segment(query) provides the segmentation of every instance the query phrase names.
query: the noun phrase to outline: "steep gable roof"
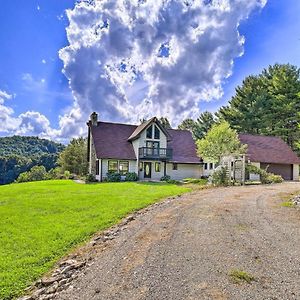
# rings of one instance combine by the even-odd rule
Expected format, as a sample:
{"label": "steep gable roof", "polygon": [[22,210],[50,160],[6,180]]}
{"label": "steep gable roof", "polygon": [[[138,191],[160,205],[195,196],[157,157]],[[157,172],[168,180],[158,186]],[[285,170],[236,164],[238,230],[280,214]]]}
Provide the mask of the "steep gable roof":
{"label": "steep gable roof", "polygon": [[160,124],[159,120],[155,117],[154,117],[136,127],[135,131],[132,133],[130,137],[128,137],[128,141],[132,141],[138,138],[142,132],[144,130],[153,122],[157,124],[159,127],[164,133],[168,138],[168,133],[166,129]]}
{"label": "steep gable roof", "polygon": [[180,130],[168,129],[169,134],[171,138],[171,139],[168,143],[168,147],[172,148],[173,150],[173,157],[172,161],[174,162],[183,163],[200,163],[201,159],[197,156],[196,149],[196,145],[194,140],[193,140],[191,132],[187,130]]}
{"label": "steep gable roof", "polygon": [[[92,136],[96,152],[97,158],[116,159],[124,159],[135,160],[136,158],[132,143],[130,142],[128,137],[132,137],[134,132],[139,135],[137,129],[141,131],[141,126],[123,124],[104,122],[98,122],[98,126],[90,126]],[[185,130],[164,129],[169,139],[166,146],[173,149],[173,162],[184,163],[200,163],[200,158],[197,156],[195,143],[190,132]],[[147,123],[146,128],[151,122]]]}
{"label": "steep gable roof", "polygon": [[299,164],[300,160],[296,153],[292,151],[292,150],[281,138],[272,136],[268,136],[245,134],[239,134],[239,138],[242,144],[248,144],[247,155],[251,161],[256,162],[270,163],[287,164]]}
{"label": "steep gable roof", "polygon": [[131,143],[128,141],[128,137],[133,133],[137,126],[133,125],[122,124],[103,122],[98,122],[98,126],[91,126],[91,131],[96,152],[97,158],[127,159],[136,159],[135,153]]}

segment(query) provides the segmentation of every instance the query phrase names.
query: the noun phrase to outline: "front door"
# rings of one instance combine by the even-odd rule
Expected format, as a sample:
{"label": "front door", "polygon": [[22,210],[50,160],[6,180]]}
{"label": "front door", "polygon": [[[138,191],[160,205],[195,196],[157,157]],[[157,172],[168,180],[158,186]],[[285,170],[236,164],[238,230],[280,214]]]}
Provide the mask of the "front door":
{"label": "front door", "polygon": [[151,162],[144,162],[144,178],[151,178],[151,164],[152,166]]}

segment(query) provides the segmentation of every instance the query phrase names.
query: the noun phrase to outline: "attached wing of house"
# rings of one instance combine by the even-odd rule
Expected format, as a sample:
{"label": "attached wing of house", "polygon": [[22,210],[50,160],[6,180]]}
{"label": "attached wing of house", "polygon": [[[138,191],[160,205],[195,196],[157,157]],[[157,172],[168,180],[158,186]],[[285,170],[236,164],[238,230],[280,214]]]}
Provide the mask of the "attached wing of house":
{"label": "attached wing of house", "polygon": [[88,152],[89,168],[89,172],[95,175],[100,182],[106,177],[108,172],[118,172],[124,175],[128,172],[136,172],[141,180],[158,180],[165,175],[169,175],[173,179],[180,180],[187,177],[198,178],[202,175],[202,164],[201,159],[197,156],[195,143],[190,132],[185,130],[165,129],[155,117],[139,125],[132,125],[104,122],[97,121],[97,114],[93,113],[91,119],[88,123],[89,135],[88,133],[89,147]]}
{"label": "attached wing of house", "polygon": [[299,168],[300,160],[296,153],[292,151],[292,150],[281,138],[272,136],[266,136],[246,134],[239,134],[239,138],[242,144],[247,144],[247,157],[251,163],[261,168],[265,169],[269,172],[280,175],[286,180],[299,180]]}
{"label": "attached wing of house", "polygon": [[[247,150],[246,157],[248,162],[260,168],[265,169],[269,172],[282,176],[286,180],[292,180],[299,181],[299,168],[300,160],[296,153],[279,137],[247,134],[239,134],[239,138],[241,143],[247,145]],[[215,164],[208,162],[204,162],[204,168],[203,173],[205,177],[211,175],[215,168]],[[259,180],[259,176],[254,174],[250,174],[250,179]]]}

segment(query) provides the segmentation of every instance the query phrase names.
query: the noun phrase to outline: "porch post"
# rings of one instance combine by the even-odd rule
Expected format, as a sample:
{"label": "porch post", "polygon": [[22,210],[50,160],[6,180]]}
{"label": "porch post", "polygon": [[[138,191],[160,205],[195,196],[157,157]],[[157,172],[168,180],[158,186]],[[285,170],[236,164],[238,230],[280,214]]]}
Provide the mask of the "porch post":
{"label": "porch post", "polygon": [[164,176],[166,176],[166,160],[164,163]]}

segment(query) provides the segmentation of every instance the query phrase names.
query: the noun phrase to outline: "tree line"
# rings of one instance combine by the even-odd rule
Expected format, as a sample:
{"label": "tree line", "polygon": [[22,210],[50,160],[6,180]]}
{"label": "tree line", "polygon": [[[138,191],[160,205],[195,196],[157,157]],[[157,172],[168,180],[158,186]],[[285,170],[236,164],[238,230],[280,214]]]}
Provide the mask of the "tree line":
{"label": "tree line", "polygon": [[212,125],[226,120],[230,125],[230,127],[240,133],[245,133],[267,135],[277,136],[281,138],[296,151],[300,154],[299,149],[300,127],[300,68],[289,64],[276,64],[265,69],[258,75],[249,75],[236,89],[235,94],[226,106],[221,107],[216,113],[204,112],[195,120],[191,119],[184,120],[177,128],[190,130],[196,140],[201,139],[205,136]]}

